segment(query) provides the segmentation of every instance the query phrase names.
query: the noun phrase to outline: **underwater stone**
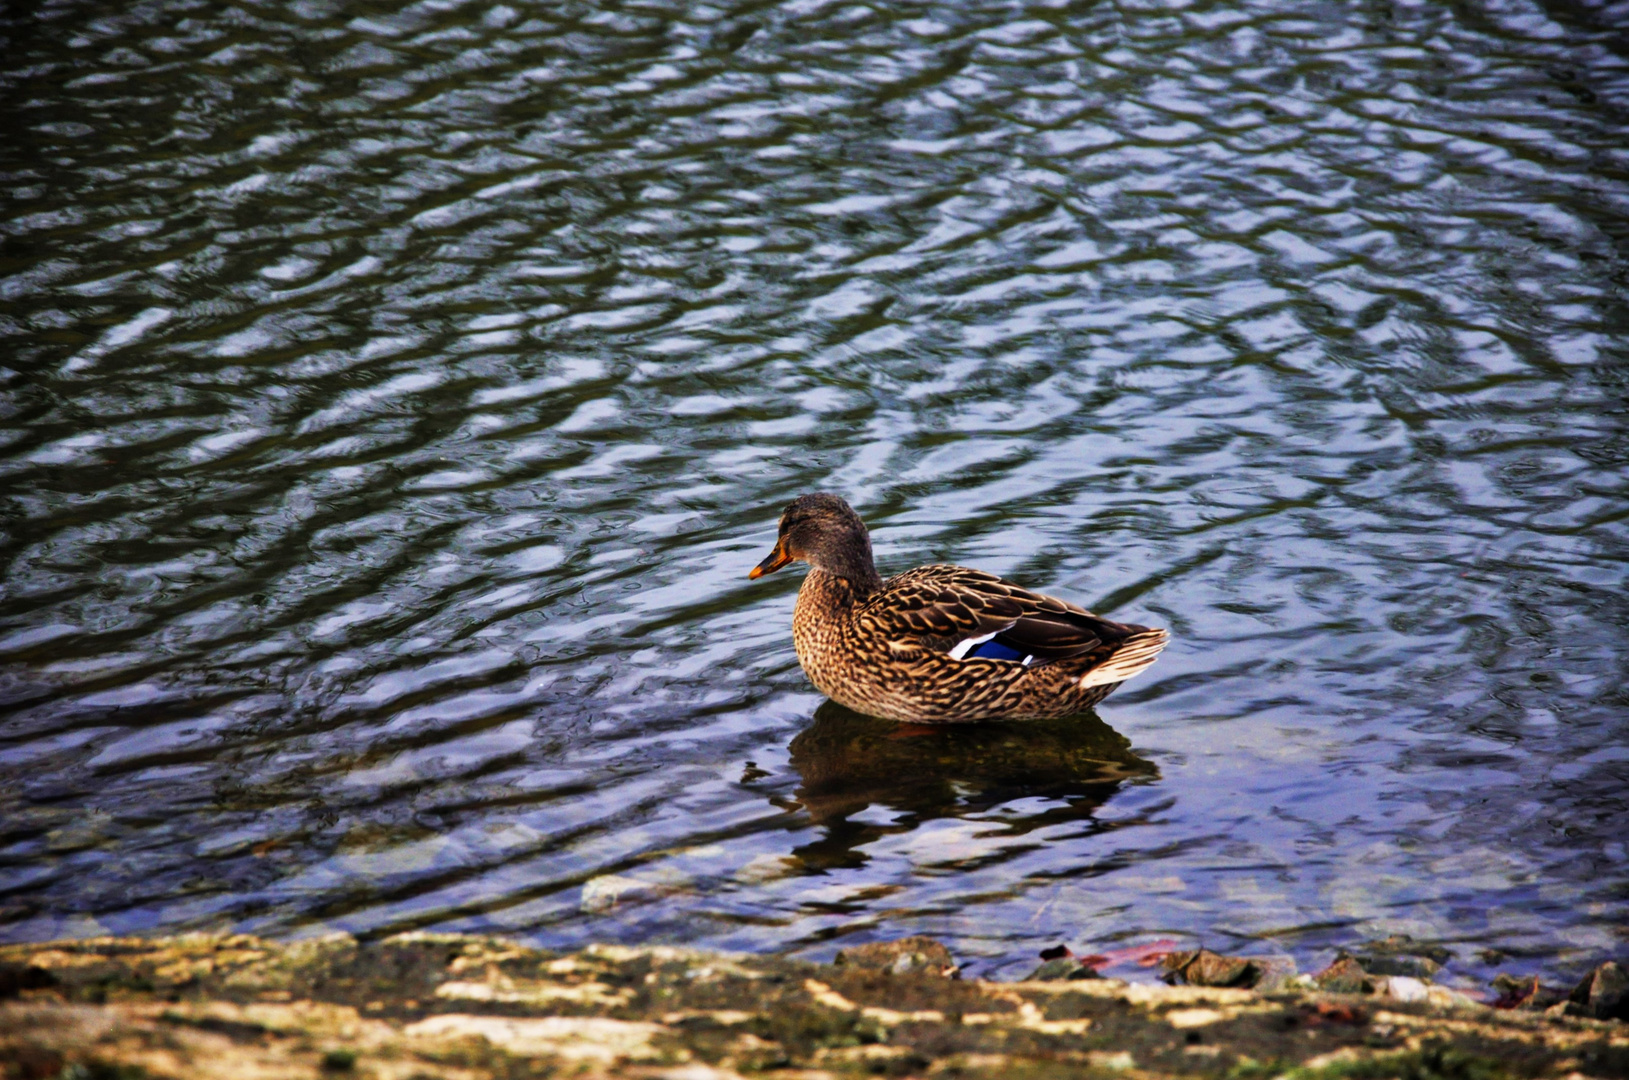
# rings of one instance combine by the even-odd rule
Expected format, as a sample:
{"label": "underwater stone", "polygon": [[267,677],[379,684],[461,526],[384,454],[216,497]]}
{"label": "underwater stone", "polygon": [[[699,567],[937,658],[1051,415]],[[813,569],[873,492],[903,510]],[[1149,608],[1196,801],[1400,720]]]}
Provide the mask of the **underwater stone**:
{"label": "underwater stone", "polygon": [[1382,955],[1378,956],[1360,955],[1358,959],[1369,974],[1412,978],[1418,980],[1429,980],[1441,970],[1441,965],[1426,957],[1399,955],[1390,956]]}
{"label": "underwater stone", "polygon": [[1097,979],[1103,977],[1094,969],[1071,956],[1047,960],[1024,977],[1024,981],[1044,981]]}
{"label": "underwater stone", "polygon": [[1394,935],[1388,938],[1365,943],[1354,950],[1353,954],[1363,966],[1366,972],[1372,975],[1401,976],[1424,980],[1433,978],[1453,956],[1449,950],[1439,945],[1418,941],[1407,935]]}
{"label": "underwater stone", "polygon": [[839,951],[833,961],[835,965],[900,974],[919,971],[953,977],[959,969],[947,947],[931,938],[917,935],[886,942],[876,942],[848,947]]}

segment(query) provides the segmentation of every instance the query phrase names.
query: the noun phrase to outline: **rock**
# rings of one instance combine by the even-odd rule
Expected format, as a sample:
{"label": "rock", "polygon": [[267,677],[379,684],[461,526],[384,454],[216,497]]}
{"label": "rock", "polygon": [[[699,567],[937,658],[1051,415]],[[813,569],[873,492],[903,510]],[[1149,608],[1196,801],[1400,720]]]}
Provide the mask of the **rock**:
{"label": "rock", "polygon": [[[341,936],[291,943],[205,934],[165,939],[102,938],[0,946],[0,967],[33,984],[47,971],[52,981],[0,1002],[0,1077],[221,1077],[384,1080],[417,1076],[496,1080],[525,1076],[638,1077],[648,1080],[738,1080],[742,1076],[850,1080],[876,1075],[987,1080],[1130,1076],[1135,1080],[1245,1080],[1284,1076],[1314,1080],[1559,1080],[1622,1075],[1622,1026],[1491,1012],[1446,1019],[1416,1005],[1320,994],[1263,997],[1251,992],[1101,980],[1072,985],[941,978],[914,958],[947,957],[924,939],[845,950],[848,965],[880,961],[877,970],[820,965],[787,957],[720,954],[673,946],[596,945],[565,956],[503,938],[413,932],[364,943]],[[902,955],[914,969],[885,974]]]}
{"label": "rock", "polygon": [[1453,954],[1443,946],[1417,941],[1407,935],[1395,935],[1381,940],[1365,943],[1352,953],[1370,975],[1402,976],[1427,981],[1437,974]]}
{"label": "rock", "polygon": [[1093,979],[1102,978],[1093,964],[1103,958],[1095,956],[1083,959],[1076,957],[1066,944],[1040,950],[1039,958],[1044,962],[1024,977],[1024,981],[1047,981]]}
{"label": "rock", "polygon": [[1135,1068],[1136,1064],[1135,1060],[1131,1054],[1124,1051],[1113,1052],[1109,1051],[1090,1051],[1087,1055],[1088,1061],[1093,1067],[1109,1071],[1123,1071]]}
{"label": "rock", "polygon": [[1375,975],[1405,977],[1422,981],[1432,979],[1441,969],[1441,965],[1429,958],[1412,956],[1361,955],[1357,958],[1369,974]]}
{"label": "rock", "polygon": [[1538,976],[1522,978],[1502,973],[1495,977],[1492,984],[1500,995],[1492,1004],[1495,1009],[1517,1009],[1525,1011],[1544,1011],[1564,1001],[1566,995],[1562,991],[1541,985]]}
{"label": "rock", "polygon": [[795,874],[800,864],[792,857],[781,855],[760,854],[736,870],[732,876],[734,880],[743,884],[756,885],[777,881]]}
{"label": "rock", "polygon": [[920,971],[953,978],[960,970],[948,949],[944,945],[925,936],[911,936],[889,942],[878,942],[852,946],[839,951],[833,961],[835,965],[900,974]]}
{"label": "rock", "polygon": [[1329,967],[1313,976],[1314,981],[1321,990],[1333,993],[1373,993],[1374,983],[1362,964],[1353,957],[1344,955],[1338,957]]}
{"label": "rock", "polygon": [[1483,1003],[1462,992],[1438,985],[1427,985],[1426,989],[1429,1002],[1433,1005],[1442,1008],[1460,1008],[1475,1009],[1486,1008]]}
{"label": "rock", "polygon": [[681,885],[673,880],[648,880],[613,874],[608,874],[589,879],[581,887],[578,909],[585,913],[598,914],[608,912],[620,906],[650,902],[680,891]]}
{"label": "rock", "polygon": [[0,963],[0,1000],[18,997],[22,991],[40,989],[52,986],[56,982],[49,971],[31,964]]}
{"label": "rock", "polygon": [[1569,996],[1568,1013],[1602,1019],[1629,1020],[1629,974],[1616,962],[1608,961],[1597,966],[1573,990]]}
{"label": "rock", "polygon": [[1301,984],[1312,985],[1307,977],[1298,974],[1295,960],[1290,956],[1252,957],[1251,961],[1257,968],[1259,973],[1253,988],[1261,993],[1272,993],[1299,988]]}
{"label": "rock", "polygon": [[1453,958],[1453,953],[1441,945],[1419,941],[1406,934],[1398,934],[1382,939],[1365,943],[1353,951],[1355,955],[1380,956],[1411,956],[1431,959],[1440,966]]}
{"label": "rock", "polygon": [[1096,979],[1103,977],[1094,969],[1073,956],[1048,959],[1026,976],[1024,981],[1042,981]]}
{"label": "rock", "polygon": [[1183,982],[1197,986],[1224,987],[1252,987],[1258,980],[1262,972],[1253,961],[1245,958],[1224,956],[1202,948],[1196,951],[1172,953],[1164,961],[1168,982]]}
{"label": "rock", "polygon": [[1407,976],[1393,975],[1380,977],[1375,983],[1376,992],[1381,995],[1402,1002],[1420,1002],[1429,1000],[1427,984],[1419,979]]}

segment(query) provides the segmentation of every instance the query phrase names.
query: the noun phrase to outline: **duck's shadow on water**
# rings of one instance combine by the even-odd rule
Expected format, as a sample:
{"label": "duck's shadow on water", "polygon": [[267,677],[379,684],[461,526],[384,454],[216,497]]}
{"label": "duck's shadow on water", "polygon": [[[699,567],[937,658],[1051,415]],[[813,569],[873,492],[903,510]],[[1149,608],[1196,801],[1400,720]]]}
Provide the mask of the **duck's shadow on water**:
{"label": "duck's shadow on water", "polygon": [[[929,820],[976,816],[1015,835],[1052,825],[1089,820],[1126,782],[1158,780],[1158,767],[1134,753],[1128,740],[1092,713],[1059,720],[920,726],[866,717],[828,701],[817,709],[812,723],[790,743],[790,763],[801,779],[793,795],[824,833],[821,839],[794,851],[810,870],[860,866],[868,859],[859,848],[887,835],[909,832]],[[985,815],[1031,798],[1035,806],[992,820]],[[872,806],[894,811],[885,824],[879,815],[857,818]]]}

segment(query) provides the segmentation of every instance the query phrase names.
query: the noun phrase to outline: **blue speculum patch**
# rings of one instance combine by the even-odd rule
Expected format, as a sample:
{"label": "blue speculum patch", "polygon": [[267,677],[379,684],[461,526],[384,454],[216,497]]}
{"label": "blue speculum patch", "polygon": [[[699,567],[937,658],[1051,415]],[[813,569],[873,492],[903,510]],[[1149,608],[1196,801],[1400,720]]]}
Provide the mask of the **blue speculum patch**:
{"label": "blue speculum patch", "polygon": [[968,653],[968,657],[974,657],[1003,660],[1022,661],[1026,654],[1011,648],[994,640],[990,640],[983,643]]}

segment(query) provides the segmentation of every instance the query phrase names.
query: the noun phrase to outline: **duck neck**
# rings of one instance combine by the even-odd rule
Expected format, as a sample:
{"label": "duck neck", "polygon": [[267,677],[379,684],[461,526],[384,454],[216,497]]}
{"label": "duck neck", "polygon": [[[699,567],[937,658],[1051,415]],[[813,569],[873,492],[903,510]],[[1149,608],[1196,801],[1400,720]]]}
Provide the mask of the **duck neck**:
{"label": "duck neck", "polygon": [[827,577],[841,580],[852,594],[852,602],[863,600],[879,590],[883,583],[875,567],[869,539],[862,528],[857,538],[850,538],[845,542],[828,546],[809,557],[812,572],[817,571]]}
{"label": "duck neck", "polygon": [[824,565],[819,568],[824,574],[841,581],[852,594],[853,602],[861,601],[878,591],[882,585],[882,581],[871,560],[867,551],[864,558],[854,558],[837,565]]}
{"label": "duck neck", "polygon": [[832,609],[846,609],[864,600],[880,589],[882,582],[874,567],[867,567],[869,574],[853,573],[842,573],[825,566],[812,566],[800,591],[800,599],[802,593],[818,594],[823,605]]}

